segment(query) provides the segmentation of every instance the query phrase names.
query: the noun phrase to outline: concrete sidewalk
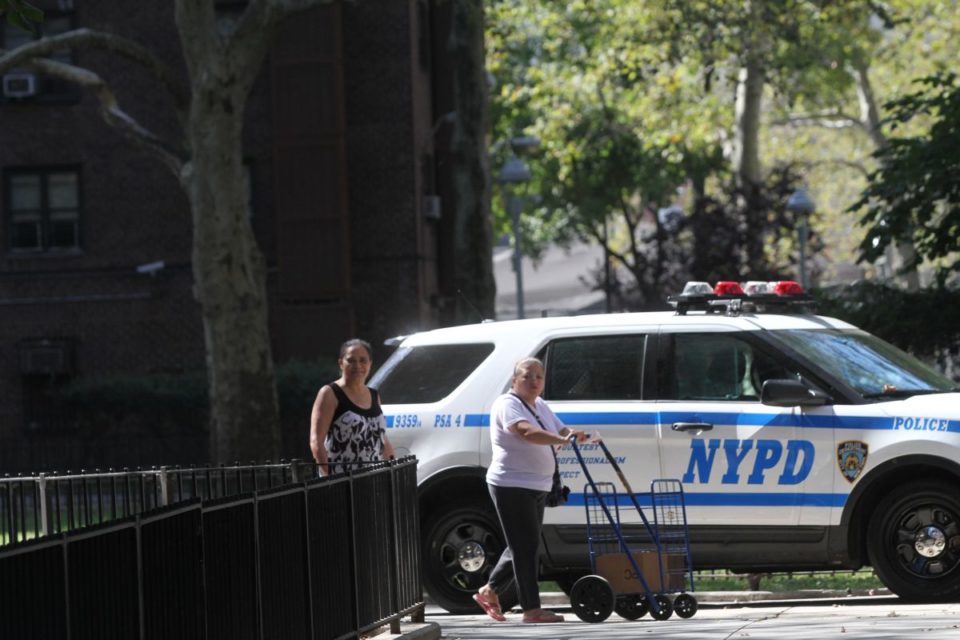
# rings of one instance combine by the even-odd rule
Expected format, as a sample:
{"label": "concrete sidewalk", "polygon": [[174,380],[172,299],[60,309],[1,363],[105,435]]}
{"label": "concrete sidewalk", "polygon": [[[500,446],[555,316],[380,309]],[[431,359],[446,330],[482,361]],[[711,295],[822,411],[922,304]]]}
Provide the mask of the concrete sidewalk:
{"label": "concrete sidewalk", "polygon": [[[804,600],[816,600],[823,603],[840,602],[850,599],[881,596],[894,597],[887,589],[869,590],[806,590],[786,592],[754,591],[739,591],[693,592],[699,605],[707,608],[751,604],[768,604],[772,606],[782,602]],[[442,635],[442,627],[436,622],[428,620],[422,623],[400,621],[400,634],[380,634],[373,637],[377,640],[439,640]],[[569,608],[570,604],[568,596],[561,592],[540,594],[544,608],[564,609]],[[434,605],[428,605],[425,617],[430,618],[431,609],[437,610]]]}

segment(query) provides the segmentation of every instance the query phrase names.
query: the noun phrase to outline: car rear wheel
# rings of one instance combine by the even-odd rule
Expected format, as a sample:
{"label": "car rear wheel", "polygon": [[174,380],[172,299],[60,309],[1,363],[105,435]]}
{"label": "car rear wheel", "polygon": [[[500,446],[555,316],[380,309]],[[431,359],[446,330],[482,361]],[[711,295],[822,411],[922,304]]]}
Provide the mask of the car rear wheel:
{"label": "car rear wheel", "polygon": [[881,500],[871,516],[867,538],[869,560],[879,578],[895,593],[906,600],[919,601],[952,601],[960,598],[960,500],[957,496],[957,488],[930,482],[916,482],[903,485],[892,491]]}
{"label": "car rear wheel", "polygon": [[[480,607],[471,599],[481,586],[487,583],[490,574],[505,546],[496,514],[480,504],[449,509],[439,508],[430,513],[424,523],[423,531],[422,554],[424,587],[436,604],[452,613],[461,614],[477,613]],[[502,610],[507,611],[516,604],[515,587],[499,595]]]}

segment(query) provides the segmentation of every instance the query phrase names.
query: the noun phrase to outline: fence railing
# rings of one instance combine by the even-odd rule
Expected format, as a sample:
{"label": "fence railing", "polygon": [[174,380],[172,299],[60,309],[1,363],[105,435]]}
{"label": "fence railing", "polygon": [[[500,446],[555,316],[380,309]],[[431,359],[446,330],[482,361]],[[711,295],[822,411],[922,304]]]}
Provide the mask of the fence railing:
{"label": "fence railing", "polygon": [[[0,638],[99,639],[302,639],[306,640],[352,638],[386,624],[399,633],[399,619],[407,614],[422,619],[422,608],[415,458],[406,458],[346,474],[317,479],[311,463],[203,469],[169,469],[83,476],[5,479],[7,500],[19,503],[5,512],[16,524],[5,529],[11,542],[0,550]],[[58,519],[55,504],[64,513],[81,514],[78,520]]]}
{"label": "fence railing", "polygon": [[316,464],[299,461],[273,464],[202,467],[160,467],[147,470],[98,472],[73,474],[41,474],[0,478],[0,546],[107,522],[196,498],[209,500],[252,492],[298,482],[316,476]]}

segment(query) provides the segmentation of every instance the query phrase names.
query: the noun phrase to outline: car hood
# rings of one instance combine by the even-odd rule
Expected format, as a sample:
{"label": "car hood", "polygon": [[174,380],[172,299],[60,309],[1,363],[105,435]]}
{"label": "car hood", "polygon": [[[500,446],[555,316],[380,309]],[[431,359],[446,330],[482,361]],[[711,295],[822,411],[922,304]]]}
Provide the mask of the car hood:
{"label": "car hood", "polygon": [[906,415],[929,417],[949,417],[955,419],[960,419],[960,393],[945,393],[941,394],[919,395],[901,400],[881,404],[881,410],[886,414],[891,416]]}

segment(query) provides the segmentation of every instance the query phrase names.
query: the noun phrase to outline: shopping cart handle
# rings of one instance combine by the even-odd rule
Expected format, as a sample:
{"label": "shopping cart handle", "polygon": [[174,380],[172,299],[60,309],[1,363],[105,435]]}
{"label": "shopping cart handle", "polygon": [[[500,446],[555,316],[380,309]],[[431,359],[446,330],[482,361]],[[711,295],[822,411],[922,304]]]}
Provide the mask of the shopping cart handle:
{"label": "shopping cart handle", "polygon": [[677,422],[672,425],[672,430],[682,432],[694,431],[699,432],[709,431],[713,429],[713,425],[709,423],[697,422]]}

